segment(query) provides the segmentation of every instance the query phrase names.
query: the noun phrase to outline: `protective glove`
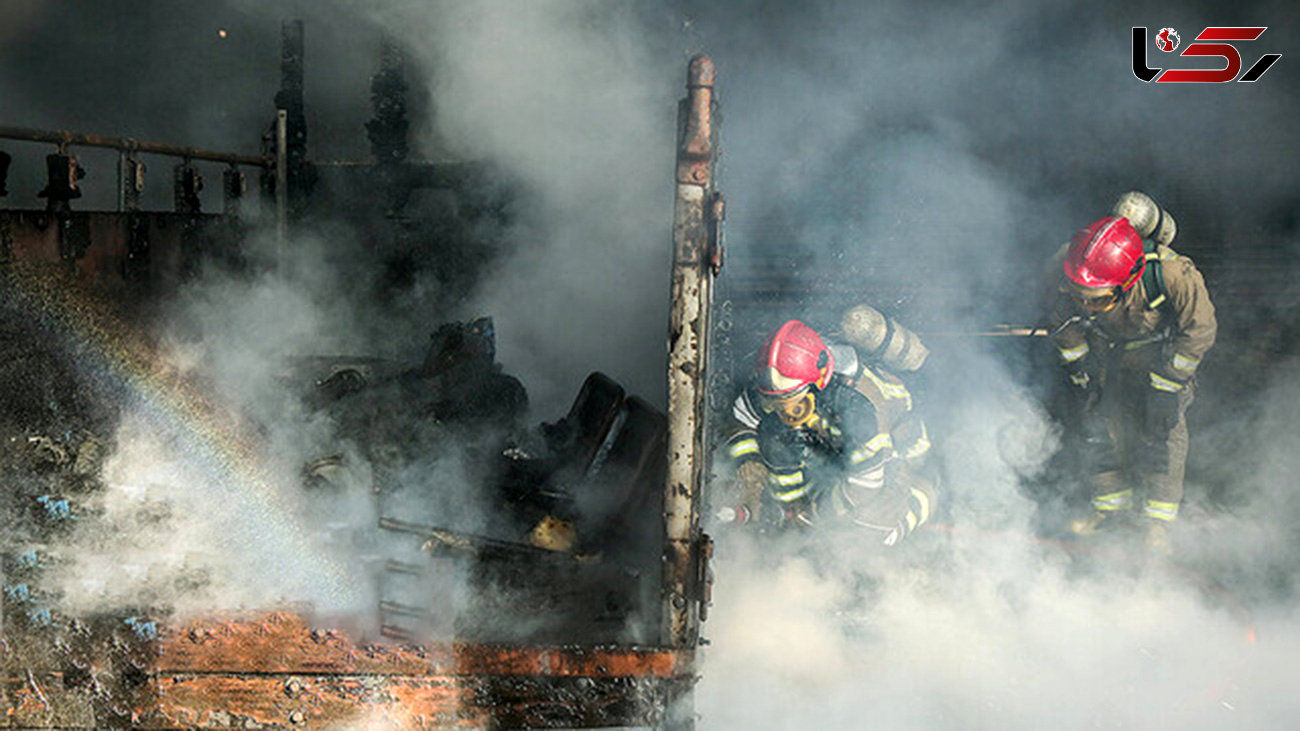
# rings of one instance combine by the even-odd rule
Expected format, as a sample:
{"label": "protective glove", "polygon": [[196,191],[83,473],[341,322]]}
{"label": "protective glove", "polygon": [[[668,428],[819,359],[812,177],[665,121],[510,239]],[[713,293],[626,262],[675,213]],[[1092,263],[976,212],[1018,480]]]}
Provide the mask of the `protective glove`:
{"label": "protective glove", "polygon": [[809,498],[805,497],[797,501],[786,505],[786,518],[788,523],[798,529],[808,530],[815,527],[819,524],[816,506]]}
{"label": "protective glove", "polygon": [[734,506],[724,506],[716,510],[714,516],[718,523],[727,524],[743,525],[749,522],[753,518],[753,514],[747,506],[742,504]]}
{"label": "protective glove", "polygon": [[1074,394],[1078,398],[1081,410],[1086,412],[1092,410],[1101,399],[1101,386],[1100,379],[1093,377],[1086,365],[1086,358],[1081,358],[1063,365],[1068,381],[1072,385]]}
{"label": "protective glove", "polygon": [[802,465],[804,460],[804,446],[797,430],[786,426],[774,412],[763,415],[758,426],[756,438],[762,460],[769,469],[779,471],[796,469]]}
{"label": "protective glove", "polygon": [[781,502],[769,499],[765,501],[755,520],[758,528],[763,531],[771,531],[802,530],[814,528],[818,524],[816,505],[807,496],[792,502]]}

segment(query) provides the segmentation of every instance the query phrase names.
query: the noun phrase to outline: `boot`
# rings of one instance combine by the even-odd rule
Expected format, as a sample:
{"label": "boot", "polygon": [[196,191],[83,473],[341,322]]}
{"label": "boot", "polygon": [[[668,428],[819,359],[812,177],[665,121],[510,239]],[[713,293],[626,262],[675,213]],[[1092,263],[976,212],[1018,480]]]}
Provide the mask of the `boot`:
{"label": "boot", "polygon": [[1095,511],[1084,517],[1078,518],[1071,520],[1068,526],[1070,532],[1076,535],[1091,535],[1097,533],[1108,518],[1110,514],[1099,511]]}
{"label": "boot", "polygon": [[1150,520],[1146,528],[1144,543],[1148,550],[1157,555],[1167,556],[1172,554],[1172,545],[1167,524],[1160,521]]}

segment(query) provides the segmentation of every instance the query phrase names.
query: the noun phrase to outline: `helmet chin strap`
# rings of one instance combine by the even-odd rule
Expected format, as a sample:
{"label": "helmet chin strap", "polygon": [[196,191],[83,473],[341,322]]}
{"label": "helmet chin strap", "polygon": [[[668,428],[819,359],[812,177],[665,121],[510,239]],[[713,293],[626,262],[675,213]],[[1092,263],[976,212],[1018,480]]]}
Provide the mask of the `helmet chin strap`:
{"label": "helmet chin strap", "polygon": [[1134,286],[1145,270],[1146,262],[1145,258],[1141,258],[1135,264],[1130,274],[1126,279],[1121,286],[1121,292],[1126,292]]}
{"label": "helmet chin strap", "polygon": [[[1100,288],[1084,289],[1072,289],[1070,294],[1079,308],[1091,315],[1101,314],[1113,310],[1122,297],[1124,289],[1118,285],[1104,289]],[[1088,291],[1104,291],[1104,294],[1090,295]]]}
{"label": "helmet chin strap", "polygon": [[1104,306],[1094,309],[1088,309],[1093,314],[1101,314],[1109,312],[1117,306],[1122,296],[1124,289],[1115,286],[1112,291],[1111,299]]}

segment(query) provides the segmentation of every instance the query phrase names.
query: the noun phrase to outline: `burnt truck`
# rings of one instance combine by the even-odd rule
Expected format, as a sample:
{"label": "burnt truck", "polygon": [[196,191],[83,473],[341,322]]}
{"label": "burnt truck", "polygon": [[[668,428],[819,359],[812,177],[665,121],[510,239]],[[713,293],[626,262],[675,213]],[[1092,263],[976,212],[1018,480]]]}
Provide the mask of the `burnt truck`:
{"label": "burnt truck", "polygon": [[[35,598],[42,555],[7,552],[0,645],[0,725],[11,728],[475,728],[694,727],[692,696],[701,626],[709,605],[711,543],[700,522],[706,466],[706,391],[713,282],[722,265],[723,198],[715,186],[718,107],[711,59],[699,55],[689,62],[686,95],[679,107],[666,415],[597,372],[586,379],[568,413],[534,432],[540,451],[506,450],[492,473],[496,493],[518,518],[514,529],[474,532],[382,512],[374,530],[407,546],[406,559],[389,559],[382,567],[385,591],[375,609],[381,636],[363,638],[345,626],[323,626],[307,612],[286,608],[180,622],[151,616],[52,618]],[[97,136],[0,127],[0,139],[58,145],[49,159],[48,208],[43,211],[0,211],[0,257],[7,290],[22,304],[41,299],[55,329],[84,316],[101,329],[113,326],[107,314],[97,319],[80,290],[140,306],[183,285],[196,241],[238,259],[236,212],[246,187],[241,165],[260,172],[280,232],[304,214],[312,184],[338,171],[314,170],[304,154],[305,126],[301,95],[301,25],[287,24],[281,109],[262,156],[239,156]],[[468,185],[481,177],[471,165],[432,166],[393,160],[394,134],[406,130],[388,103],[370,130],[381,161],[370,173],[390,185],[372,187],[382,195],[410,187]],[[119,154],[119,211],[99,213],[71,210],[78,193],[78,164],[68,149],[81,146],[115,149]],[[428,573],[448,561],[466,572],[472,592],[449,636],[428,631],[438,621]],[[139,210],[140,152],[177,157],[175,214]],[[334,363],[316,385],[332,399],[347,395],[379,369],[377,362]],[[194,159],[224,164],[225,214],[202,214]],[[98,447],[93,440],[49,440],[46,463],[85,473]],[[503,595],[534,620],[506,629],[473,620],[490,615]],[[393,51],[387,47],[377,92],[402,88]],[[49,496],[34,509],[54,524],[76,508]],[[479,210],[495,216],[501,192],[479,189]],[[326,479],[333,462],[325,457],[304,470],[310,479]],[[443,335],[462,340],[473,325]]]}

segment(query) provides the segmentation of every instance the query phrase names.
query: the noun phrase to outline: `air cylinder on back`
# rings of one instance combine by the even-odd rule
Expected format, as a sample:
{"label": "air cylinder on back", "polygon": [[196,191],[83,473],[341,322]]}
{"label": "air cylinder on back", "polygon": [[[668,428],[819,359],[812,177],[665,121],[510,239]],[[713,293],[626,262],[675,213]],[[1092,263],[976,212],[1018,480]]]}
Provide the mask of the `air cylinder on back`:
{"label": "air cylinder on back", "polygon": [[888,316],[867,305],[858,305],[845,312],[841,325],[844,338],[865,358],[878,361],[891,371],[915,371],[921,368],[930,352],[917,335]]}
{"label": "air cylinder on back", "polygon": [[1129,191],[1121,195],[1113,207],[1113,214],[1127,218],[1141,236],[1151,239],[1165,246],[1171,245],[1177,233],[1176,223],[1173,217],[1151,197],[1139,191]]}

